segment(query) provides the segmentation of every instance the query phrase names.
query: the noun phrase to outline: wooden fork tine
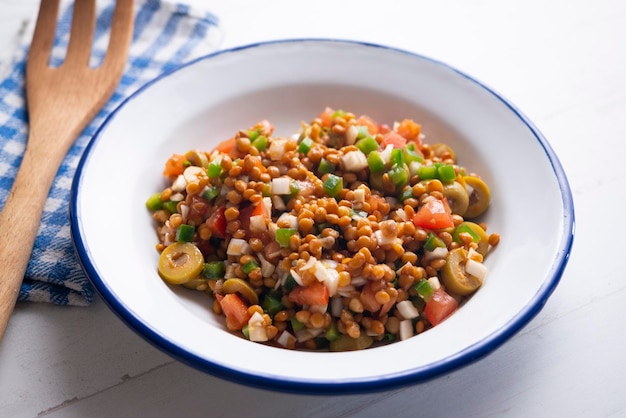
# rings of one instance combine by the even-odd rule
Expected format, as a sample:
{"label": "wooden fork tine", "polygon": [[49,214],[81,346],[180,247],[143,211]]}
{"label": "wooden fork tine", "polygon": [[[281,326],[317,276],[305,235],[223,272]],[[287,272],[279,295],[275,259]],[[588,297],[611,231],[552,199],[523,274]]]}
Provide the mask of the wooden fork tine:
{"label": "wooden fork tine", "polygon": [[55,37],[60,0],[43,0],[40,5],[32,43],[31,45],[27,63],[27,69],[34,66],[39,68],[48,66]]}
{"label": "wooden fork tine", "polygon": [[88,65],[90,59],[95,26],[95,14],[96,16],[95,0],[80,0],[74,2],[74,6],[71,30],[69,43],[66,54],[66,61],[81,64]]}
{"label": "wooden fork tine", "polygon": [[120,74],[120,78],[126,62],[130,43],[132,39],[133,32],[134,4],[134,0],[117,0],[112,20],[109,44],[102,65],[103,71],[109,71]]}

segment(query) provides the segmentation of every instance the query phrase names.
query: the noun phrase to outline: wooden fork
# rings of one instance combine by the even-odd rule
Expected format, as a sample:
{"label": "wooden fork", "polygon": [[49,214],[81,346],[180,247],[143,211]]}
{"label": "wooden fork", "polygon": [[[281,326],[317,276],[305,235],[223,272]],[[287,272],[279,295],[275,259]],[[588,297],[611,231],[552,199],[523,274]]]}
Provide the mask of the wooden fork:
{"label": "wooden fork", "polygon": [[11,190],[0,216],[0,342],[3,336],[10,316],[13,310],[32,250],[48,193],[57,172],[67,152],[78,136],[109,99],[120,80],[126,63],[133,29],[133,0],[117,0],[111,26],[111,32],[107,51],[101,66],[96,69],[89,67],[95,21],[96,0],[75,0],[69,44],[63,65],[56,68],[48,66],[54,39],[60,0],[41,0],[39,12],[26,67],[26,91],[29,120],[29,134],[25,153]]}

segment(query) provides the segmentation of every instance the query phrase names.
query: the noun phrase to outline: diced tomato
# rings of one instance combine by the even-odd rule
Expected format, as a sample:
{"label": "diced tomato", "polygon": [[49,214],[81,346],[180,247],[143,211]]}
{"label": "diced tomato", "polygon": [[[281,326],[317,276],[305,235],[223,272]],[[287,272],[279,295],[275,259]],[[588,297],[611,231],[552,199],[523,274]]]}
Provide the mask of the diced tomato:
{"label": "diced tomato", "polygon": [[393,130],[391,128],[388,124],[379,124],[378,127],[378,132],[383,135]]}
{"label": "diced tomato", "polygon": [[424,310],[424,312],[429,322],[434,326],[436,326],[458,309],[458,304],[456,300],[442,289],[437,289],[426,303]]}
{"label": "diced tomato", "polygon": [[186,160],[186,156],[178,154],[173,154],[166,162],[163,174],[168,177],[175,177],[183,173],[184,169],[184,163]]}
{"label": "diced tomato", "polygon": [[288,297],[290,301],[302,305],[327,305],[329,300],[329,292],[327,287],[320,282],[315,282],[308,286],[300,286],[296,287],[290,292]]}
{"label": "diced tomato", "polygon": [[236,143],[236,141],[234,137],[223,141],[214,148],[212,152],[217,151],[221,152],[225,154],[229,154],[234,148]]}
{"label": "diced tomato", "polygon": [[248,311],[248,307],[237,294],[233,293],[232,294],[220,295],[215,295],[218,301],[226,318],[226,325],[229,330],[241,330],[248,322],[251,316]]}
{"label": "diced tomato", "polygon": [[376,135],[379,131],[378,125],[376,123],[372,118],[366,115],[361,115],[356,121],[356,125],[361,126],[366,126],[370,135]]}
{"label": "diced tomato", "polygon": [[332,116],[335,112],[335,110],[329,107],[327,107],[319,114],[319,118],[321,119],[323,128],[324,127],[330,127],[332,122]]}
{"label": "diced tomato", "polygon": [[386,148],[386,146],[391,144],[395,148],[403,148],[406,146],[407,142],[406,138],[393,131],[389,131],[384,135],[383,140],[381,144],[382,149]]}
{"label": "diced tomato", "polygon": [[196,225],[202,222],[206,213],[209,211],[210,205],[208,201],[200,196],[195,195],[191,197],[191,203],[189,206],[189,212],[187,216],[187,223],[191,223]]}
{"label": "diced tomato", "polygon": [[417,123],[410,119],[404,119],[398,124],[396,128],[396,132],[407,140],[415,143],[421,144],[420,136],[421,130],[421,125]]}
{"label": "diced tomato", "polygon": [[442,229],[452,227],[454,226],[451,210],[446,198],[444,197],[442,200],[436,199],[429,200],[421,206],[414,216],[413,221],[416,226],[429,229]]}
{"label": "diced tomato", "polygon": [[213,236],[220,238],[226,238],[226,232],[227,222],[225,216],[225,207],[221,206],[215,208],[209,217],[206,221],[207,226],[209,227],[211,231]]}

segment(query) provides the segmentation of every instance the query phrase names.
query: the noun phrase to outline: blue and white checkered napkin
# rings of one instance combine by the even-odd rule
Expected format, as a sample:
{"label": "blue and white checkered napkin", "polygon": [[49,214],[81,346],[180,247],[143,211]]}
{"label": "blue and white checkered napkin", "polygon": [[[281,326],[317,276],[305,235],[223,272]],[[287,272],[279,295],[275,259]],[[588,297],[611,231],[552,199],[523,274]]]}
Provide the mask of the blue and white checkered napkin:
{"label": "blue and white checkered napkin", "polygon": [[[120,84],[111,99],[80,136],[66,157],[56,177],[46,203],[42,220],[18,300],[55,303],[61,305],[88,305],[93,301],[94,291],[90,283],[82,272],[72,246],[68,214],[68,202],[72,180],[79,160],[89,140],[104,119],[122,100],[154,77],[182,63],[215,50],[221,37],[216,16],[210,13],[180,4],[157,0],[135,0],[135,28],[127,66]],[[0,65],[5,70],[0,75],[0,209],[4,205],[21,161],[27,139],[28,129],[25,102],[24,77],[28,46],[32,37],[32,28],[26,32],[11,61]],[[94,43],[94,60],[96,64],[103,57],[108,38],[107,32],[114,7],[114,1],[97,1],[98,13]],[[71,17],[71,4],[62,4],[59,26],[51,61],[54,66],[61,62],[68,42]]]}

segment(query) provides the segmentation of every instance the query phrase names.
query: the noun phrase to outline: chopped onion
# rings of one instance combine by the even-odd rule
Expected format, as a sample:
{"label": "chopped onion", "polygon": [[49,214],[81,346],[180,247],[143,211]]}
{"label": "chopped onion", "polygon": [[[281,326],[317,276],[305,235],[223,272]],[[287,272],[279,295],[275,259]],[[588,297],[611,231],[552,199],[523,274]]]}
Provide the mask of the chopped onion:
{"label": "chopped onion", "polygon": [[277,343],[285,347],[287,347],[291,345],[291,343],[295,343],[296,337],[287,331],[283,331],[277,340]]}
{"label": "chopped onion", "polygon": [[263,255],[259,253],[257,256],[259,260],[261,263],[261,271],[262,277],[271,277],[275,270],[275,265],[267,261]]}
{"label": "chopped onion", "polygon": [[269,149],[269,156],[272,161],[276,161],[281,160],[285,153],[285,149],[286,139],[282,138],[279,138],[272,140]]}
{"label": "chopped onion", "polygon": [[350,126],[346,132],[345,139],[346,137],[346,145],[353,145],[356,141],[357,136],[358,138],[358,130],[355,125],[350,125]]}
{"label": "chopped onion", "polygon": [[428,278],[428,281],[434,291],[439,290],[441,287],[441,285],[438,277],[437,276],[433,276],[433,277]]}
{"label": "chopped onion", "polygon": [[469,274],[482,280],[486,277],[487,271],[487,267],[483,264],[472,259],[468,259],[465,265],[465,271]]}
{"label": "chopped onion", "polygon": [[277,222],[286,223],[287,226],[281,225],[282,227],[291,228],[298,228],[298,218],[294,215],[291,214],[287,212],[283,212],[278,219]]}
{"label": "chopped onion", "polygon": [[268,214],[271,214],[272,212],[272,199],[269,197],[263,197],[262,202],[264,204]]}
{"label": "chopped onion", "polygon": [[280,196],[276,195],[275,194],[272,198],[272,203],[274,208],[279,211],[282,211],[286,209],[286,206],[284,202]]}
{"label": "chopped onion", "polygon": [[391,155],[393,148],[394,148],[392,144],[390,144],[385,147],[385,148],[380,154],[381,158],[385,164],[389,163],[390,159],[391,159]]}
{"label": "chopped onion", "polygon": [[177,177],[174,181],[171,187],[171,189],[175,192],[181,192],[185,190],[187,182],[186,183],[185,177],[181,174],[177,176]]}
{"label": "chopped onion", "polygon": [[321,334],[323,330],[323,328],[304,328],[296,332],[296,337],[297,341],[301,343],[314,338]]}
{"label": "chopped onion", "polygon": [[354,191],[354,202],[359,203],[364,203],[365,201],[365,189],[360,187],[355,190]]}
{"label": "chopped onion", "polygon": [[267,231],[267,225],[265,221],[266,219],[264,215],[256,215],[250,217],[250,222],[249,226],[251,232],[255,232],[259,233]]}
{"label": "chopped onion", "polygon": [[252,316],[248,322],[248,333],[250,341],[261,342],[268,341],[267,331],[266,329],[265,322],[263,316],[259,312],[255,312]]}
{"label": "chopped onion", "polygon": [[396,304],[397,311],[401,314],[403,318],[408,319],[412,319],[418,317],[419,313],[417,309],[410,300],[404,300]]}
{"label": "chopped onion", "polygon": [[365,169],[368,165],[367,158],[363,152],[358,150],[348,152],[342,157],[342,161],[344,165],[345,170],[355,172]]}
{"label": "chopped onion", "polygon": [[400,321],[400,328],[399,332],[401,340],[405,340],[413,336],[414,335],[414,331],[412,322],[409,318],[404,320]]}
{"label": "chopped onion", "polygon": [[290,273],[298,285],[303,286],[303,283],[301,278],[299,274],[293,269],[292,270],[291,268]]}
{"label": "chopped onion", "polygon": [[235,238],[231,238],[227,250],[227,254],[237,256],[251,253],[250,252],[250,247],[246,240],[242,239]]}
{"label": "chopped onion", "polygon": [[278,177],[273,179],[272,178],[271,189],[272,194],[277,195],[289,195],[291,192],[291,179],[288,177]]}
{"label": "chopped onion", "polygon": [[444,247],[437,247],[431,251],[424,251],[423,261],[430,261],[436,259],[446,258],[448,254],[448,249]]}

